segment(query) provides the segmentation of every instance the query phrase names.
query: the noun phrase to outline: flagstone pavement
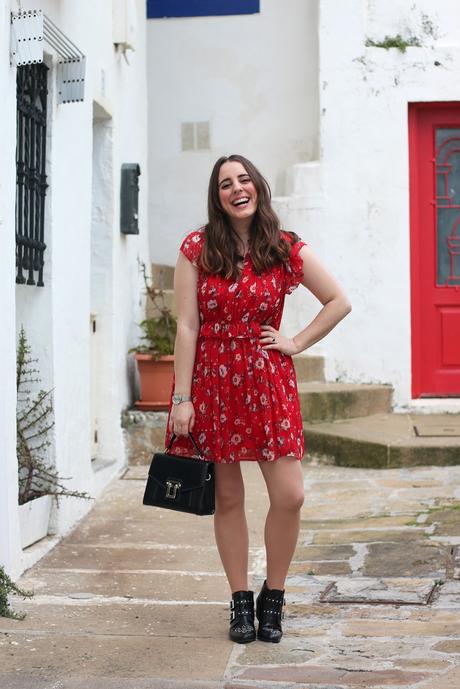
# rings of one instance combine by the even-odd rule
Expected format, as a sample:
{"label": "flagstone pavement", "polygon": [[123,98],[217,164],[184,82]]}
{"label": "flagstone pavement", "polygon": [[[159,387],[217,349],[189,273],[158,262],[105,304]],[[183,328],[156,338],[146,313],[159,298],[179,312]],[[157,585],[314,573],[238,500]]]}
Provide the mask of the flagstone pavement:
{"label": "flagstone pavement", "polygon": [[[14,599],[14,608],[27,612],[23,621],[0,618],[0,688],[5,689],[241,689],[261,687],[272,689],[458,689],[460,685],[460,466],[378,470],[316,465],[303,461],[306,495],[302,515],[300,538],[286,584],[287,605],[283,639],[279,645],[256,642],[241,646],[228,640],[228,588],[214,543],[212,517],[195,517],[141,505],[147,466],[130,467],[122,478],[112,481],[87,517],[45,557],[23,575],[19,584],[36,592],[31,600]],[[247,490],[251,581],[256,592],[264,577],[263,526],[268,500],[258,465],[247,462],[243,466]]]}

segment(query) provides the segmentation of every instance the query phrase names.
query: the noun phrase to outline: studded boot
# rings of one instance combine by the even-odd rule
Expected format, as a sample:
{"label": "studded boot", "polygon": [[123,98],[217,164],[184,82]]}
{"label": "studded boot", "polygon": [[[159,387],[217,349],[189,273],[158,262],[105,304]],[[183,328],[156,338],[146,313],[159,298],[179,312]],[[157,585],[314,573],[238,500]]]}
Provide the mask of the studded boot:
{"label": "studded boot", "polygon": [[256,633],[254,623],[254,596],[253,591],[237,591],[232,594],[232,600],[230,603],[230,619],[229,638],[238,643],[247,643],[256,640]]}
{"label": "studded boot", "polygon": [[266,579],[256,601],[256,614],[259,621],[257,636],[259,640],[275,643],[279,643],[283,634],[281,625],[281,621],[284,617],[283,608],[285,604],[285,600],[284,596],[285,590],[268,589]]}

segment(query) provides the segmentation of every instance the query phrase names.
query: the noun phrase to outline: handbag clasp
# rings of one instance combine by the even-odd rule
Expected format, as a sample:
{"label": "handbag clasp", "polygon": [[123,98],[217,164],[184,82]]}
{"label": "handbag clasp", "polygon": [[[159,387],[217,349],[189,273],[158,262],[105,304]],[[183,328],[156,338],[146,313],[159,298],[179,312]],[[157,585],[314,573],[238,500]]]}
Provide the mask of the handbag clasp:
{"label": "handbag clasp", "polygon": [[166,483],[166,492],[165,497],[172,500],[176,499],[177,491],[181,486],[182,485],[180,481],[176,480],[167,480]]}

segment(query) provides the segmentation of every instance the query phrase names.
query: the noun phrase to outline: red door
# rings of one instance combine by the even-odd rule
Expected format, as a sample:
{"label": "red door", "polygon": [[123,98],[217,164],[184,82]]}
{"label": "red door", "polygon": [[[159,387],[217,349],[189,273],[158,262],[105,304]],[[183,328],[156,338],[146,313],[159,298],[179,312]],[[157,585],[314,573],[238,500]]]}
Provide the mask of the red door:
{"label": "red door", "polygon": [[460,102],[409,104],[409,117],[411,264],[412,356],[412,397],[460,397]]}

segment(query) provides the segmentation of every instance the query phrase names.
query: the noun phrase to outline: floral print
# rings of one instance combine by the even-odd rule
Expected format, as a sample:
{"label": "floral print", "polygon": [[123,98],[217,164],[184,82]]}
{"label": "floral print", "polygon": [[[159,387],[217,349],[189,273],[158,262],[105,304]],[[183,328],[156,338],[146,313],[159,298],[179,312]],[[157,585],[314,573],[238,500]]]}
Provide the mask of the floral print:
{"label": "floral print", "polygon": [[[267,324],[279,329],[283,311],[285,295],[291,294],[303,279],[302,262],[299,251],[305,244],[301,241],[292,244],[291,234],[282,234],[292,245],[289,261],[260,275],[255,274],[249,253],[245,257],[240,278],[236,283],[216,275],[198,274],[198,301],[201,326],[196,346],[191,392],[195,413],[195,424],[192,432],[206,459],[219,463],[232,463],[244,460],[261,461],[273,461],[282,456],[294,456],[300,461],[304,453],[303,428],[294,365],[291,357],[277,350],[264,350],[259,342],[261,324]],[[179,249],[195,266],[204,242],[204,229],[188,233]],[[171,447],[174,454],[188,456],[193,454],[193,446],[188,437],[178,436]],[[173,379],[170,400],[165,444],[170,442],[169,420],[175,383]]]}

